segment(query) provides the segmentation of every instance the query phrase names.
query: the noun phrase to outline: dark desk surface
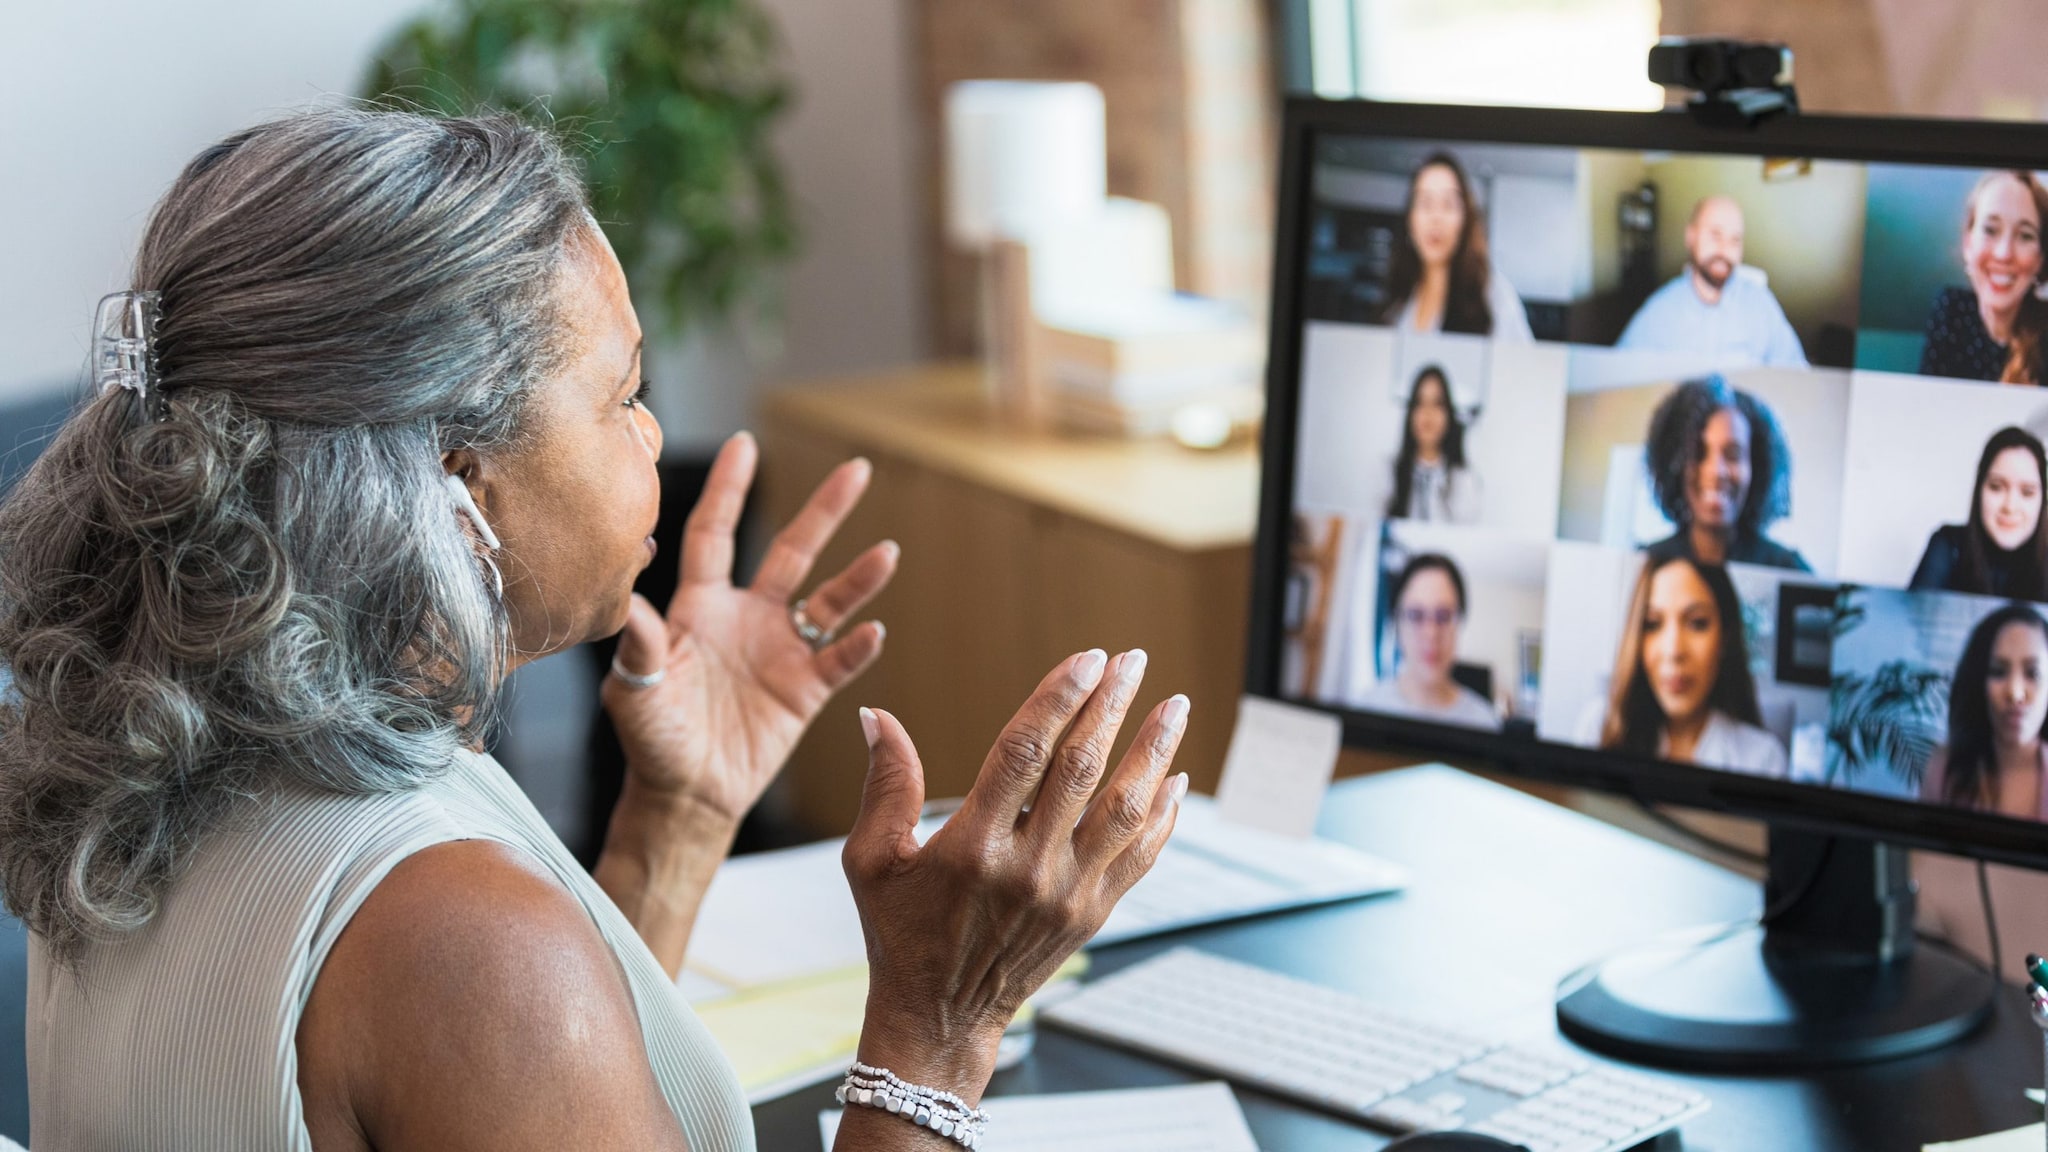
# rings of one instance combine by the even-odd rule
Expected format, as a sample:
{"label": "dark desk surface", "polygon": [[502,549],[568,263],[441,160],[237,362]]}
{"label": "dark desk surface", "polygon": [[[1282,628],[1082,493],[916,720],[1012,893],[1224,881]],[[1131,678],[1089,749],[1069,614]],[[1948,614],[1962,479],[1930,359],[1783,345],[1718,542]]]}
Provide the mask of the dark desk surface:
{"label": "dark desk surface", "polygon": [[[1402,894],[1178,933],[1097,951],[1093,973],[1106,973],[1173,946],[1189,944],[1515,1040],[1556,1036],[1552,999],[1557,980],[1588,960],[1668,931],[1755,914],[1759,886],[1708,863],[1588,818],[1448,768],[1428,766],[1340,782],[1324,806],[1320,834],[1405,864],[1412,883]],[[1673,1076],[1710,1096],[1713,1110],[1683,1127],[1683,1147],[1694,1152],[1764,1152],[1781,1149],[1888,1152],[2015,1127],[2041,1118],[2022,1088],[2042,1083],[2042,1042],[2017,988],[2009,988],[1992,1023],[1961,1044],[1929,1056],[1798,1077]],[[1026,1063],[995,1078],[996,1095],[1179,1083],[1204,1077],[1047,1028]],[[1266,1151],[1381,1148],[1386,1136],[1240,1086],[1236,1090],[1258,1142]],[[829,1084],[754,1109],[763,1152],[815,1152],[818,1112],[832,1105]]]}

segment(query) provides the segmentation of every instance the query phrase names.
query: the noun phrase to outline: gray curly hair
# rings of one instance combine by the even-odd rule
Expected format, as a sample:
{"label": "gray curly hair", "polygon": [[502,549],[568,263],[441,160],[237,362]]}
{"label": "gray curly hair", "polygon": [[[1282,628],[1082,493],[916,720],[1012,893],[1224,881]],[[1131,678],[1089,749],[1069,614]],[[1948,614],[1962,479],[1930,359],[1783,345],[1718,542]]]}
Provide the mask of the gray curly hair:
{"label": "gray curly hair", "polygon": [[134,286],[162,294],[155,340],[161,406],[116,389],[85,402],[0,509],[0,658],[14,679],[0,712],[0,882],[11,910],[64,958],[147,923],[192,846],[235,800],[287,783],[357,794],[405,789],[433,776],[488,729],[509,646],[509,625],[444,483],[443,451],[502,449],[520,438],[526,398],[563,357],[553,290],[571,240],[589,221],[581,182],[550,135],[505,116],[452,119],[343,106],[300,113],[236,134],[198,155],[157,206],[136,259]]}

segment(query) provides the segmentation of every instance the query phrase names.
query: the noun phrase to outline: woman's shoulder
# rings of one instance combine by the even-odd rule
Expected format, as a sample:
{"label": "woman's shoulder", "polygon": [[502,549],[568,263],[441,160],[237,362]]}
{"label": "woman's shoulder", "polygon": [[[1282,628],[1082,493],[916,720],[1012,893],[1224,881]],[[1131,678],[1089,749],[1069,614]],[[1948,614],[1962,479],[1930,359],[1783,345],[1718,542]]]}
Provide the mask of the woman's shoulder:
{"label": "woman's shoulder", "polygon": [[1496,338],[1533,340],[1533,334],[1528,320],[1526,306],[1516,290],[1497,264],[1490,264],[1488,270],[1487,303],[1494,315],[1493,334]]}
{"label": "woman's shoulder", "polygon": [[[544,868],[510,845],[467,839],[421,849],[394,867],[361,907],[323,965],[304,1010],[297,1042],[310,1128],[353,1121],[419,1135],[419,1146],[484,1147],[495,1137],[520,1144],[553,1130],[564,1144],[587,1142],[594,1134],[580,1125],[602,1115],[608,1135],[639,1146],[682,1148],[682,1135],[651,1076],[631,989],[607,942],[577,899]],[[573,1131],[566,1130],[572,1102],[597,1105]]]}
{"label": "woman's shoulder", "polygon": [[1948,285],[1940,288],[1935,295],[1931,310],[1936,317],[1975,316],[1977,312],[1977,301],[1975,291],[1967,285]]}
{"label": "woman's shoulder", "polygon": [[1930,754],[1921,776],[1920,795],[1922,799],[1938,802],[1945,802],[1947,767],[1950,752],[1946,745],[1939,745]]}
{"label": "woman's shoulder", "polygon": [[1938,527],[1930,536],[1908,585],[1912,589],[1942,589],[1947,587],[1963,553],[1968,530],[1966,525],[1945,524]]}
{"label": "woman's shoulder", "polygon": [[1472,727],[1496,729],[1500,726],[1500,714],[1491,701],[1477,692],[1462,685],[1457,685],[1457,700],[1448,719]]}
{"label": "woman's shoulder", "polygon": [[1726,745],[1718,759],[1726,761],[1712,766],[1764,776],[1781,777],[1787,775],[1788,763],[1785,749],[1776,736],[1762,727],[1740,720],[1717,711],[1712,715],[1720,726]]}

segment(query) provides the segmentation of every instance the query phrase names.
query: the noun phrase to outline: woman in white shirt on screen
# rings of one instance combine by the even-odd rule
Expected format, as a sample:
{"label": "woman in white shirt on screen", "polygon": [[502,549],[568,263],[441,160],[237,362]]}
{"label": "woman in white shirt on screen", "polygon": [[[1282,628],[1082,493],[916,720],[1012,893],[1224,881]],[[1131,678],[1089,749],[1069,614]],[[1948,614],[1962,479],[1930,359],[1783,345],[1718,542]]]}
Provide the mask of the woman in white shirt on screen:
{"label": "woman in white shirt on screen", "polygon": [[1454,155],[1439,151],[1426,158],[1411,177],[1404,213],[1405,227],[1397,232],[1388,285],[1388,301],[1382,320],[1405,332],[1464,333],[1524,341],[1533,340],[1523,302],[1490,259],[1484,214],[1473,201],[1469,180]]}
{"label": "woman in white shirt on screen", "polygon": [[1387,508],[1388,518],[1471,525],[1480,519],[1482,492],[1481,478],[1468,466],[1464,450],[1465,427],[1456,410],[1446,375],[1441,367],[1432,364],[1420,369],[1408,393],[1402,442],[1393,467],[1394,489]]}
{"label": "woman in white shirt on screen", "polygon": [[1788,773],[1785,748],[1763,726],[1743,635],[1741,602],[1725,569],[1678,556],[1647,558],[1637,580],[1605,710],[1594,710],[1581,725],[1580,741],[1604,749],[1781,779]]}
{"label": "woman in white shirt on screen", "polygon": [[1391,600],[1397,640],[1398,669],[1394,677],[1377,681],[1360,702],[1363,707],[1400,716],[1489,730],[1499,728],[1499,717],[1489,700],[1452,680],[1461,628],[1466,612],[1466,588],[1460,569],[1448,556],[1426,552],[1411,558],[1394,581]]}

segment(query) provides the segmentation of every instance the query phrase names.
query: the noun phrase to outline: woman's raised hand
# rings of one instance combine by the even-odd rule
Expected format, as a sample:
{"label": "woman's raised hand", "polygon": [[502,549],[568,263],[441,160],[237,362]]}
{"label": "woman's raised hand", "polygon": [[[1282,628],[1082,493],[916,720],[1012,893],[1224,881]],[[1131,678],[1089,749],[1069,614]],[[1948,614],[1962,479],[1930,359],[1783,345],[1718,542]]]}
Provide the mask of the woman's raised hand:
{"label": "woman's raised hand", "polygon": [[[639,690],[608,676],[601,694],[624,746],[631,784],[648,795],[693,803],[735,823],[752,807],[780,769],[799,737],[831,695],[866,669],[880,654],[885,630],[873,620],[815,648],[796,632],[791,607],[814,563],[868,485],[871,469],[864,459],[843,463],[822,482],[796,517],[776,536],[751,586],[738,588],[732,580],[736,528],[759,455],[753,438],[743,433],[724,444],[686,527],[678,588],[665,614],[636,593],[618,648],[619,666],[634,674],[665,673],[660,683]],[[860,610],[893,577],[899,553],[893,541],[872,546],[808,595],[805,614],[829,634]]]}
{"label": "woman's raised hand", "polygon": [[960,810],[920,848],[913,834],[924,800],[924,774],[909,736],[893,716],[878,710],[861,710],[871,758],[860,813],[842,856],[865,933],[872,974],[859,1058],[915,1081],[977,1100],[992,1070],[996,1043],[1022,1002],[1101,926],[1116,902],[1154,863],[1171,830],[1187,776],[1166,776],[1185,727],[1189,701],[1176,695],[1153,709],[1114,771],[1105,776],[1109,750],[1144,675],[1145,653],[1135,650],[1110,659],[1095,649],[1066,659],[1045,678],[998,738]]}

